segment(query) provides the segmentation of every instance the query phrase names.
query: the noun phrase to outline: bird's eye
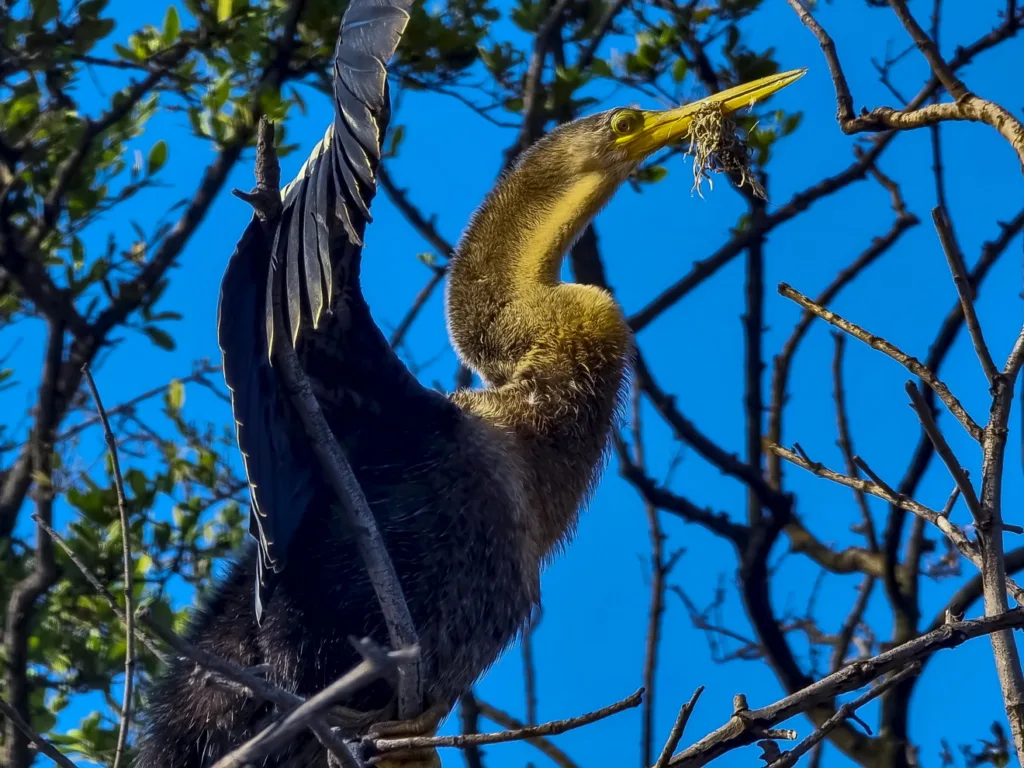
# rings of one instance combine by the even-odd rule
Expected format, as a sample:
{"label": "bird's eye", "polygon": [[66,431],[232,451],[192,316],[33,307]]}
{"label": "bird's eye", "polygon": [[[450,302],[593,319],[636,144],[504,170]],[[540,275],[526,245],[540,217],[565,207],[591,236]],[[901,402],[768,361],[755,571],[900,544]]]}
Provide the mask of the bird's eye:
{"label": "bird's eye", "polygon": [[625,136],[633,133],[637,130],[639,123],[638,117],[634,112],[621,111],[613,117],[612,124],[613,131],[620,136]]}

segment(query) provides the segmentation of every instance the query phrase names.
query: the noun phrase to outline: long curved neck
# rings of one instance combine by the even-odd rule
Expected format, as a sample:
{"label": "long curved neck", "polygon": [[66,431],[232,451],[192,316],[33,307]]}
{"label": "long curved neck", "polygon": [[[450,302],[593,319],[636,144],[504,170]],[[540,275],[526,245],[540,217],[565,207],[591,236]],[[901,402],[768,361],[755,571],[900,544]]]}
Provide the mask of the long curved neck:
{"label": "long curved neck", "polygon": [[595,172],[568,179],[533,171],[515,169],[503,178],[474,215],[456,251],[457,269],[504,276],[521,288],[555,285],[559,280],[560,266],[567,250],[604,201],[607,184],[602,176]]}
{"label": "long curved neck", "polygon": [[580,506],[596,483],[617,409],[621,404],[633,339],[620,309],[608,292],[594,286],[559,283],[559,272],[564,252],[614,190],[614,185],[597,174],[570,176],[544,170],[558,165],[554,158],[551,163],[523,164],[503,179],[474,216],[453,258],[447,284],[447,312],[450,335],[461,358],[492,386],[455,393],[453,399],[458,405],[515,436],[516,453],[523,463],[538,557],[549,557],[574,529]]}
{"label": "long curved neck", "polygon": [[566,251],[615,190],[616,182],[598,171],[569,174],[555,157],[531,153],[501,179],[472,218],[458,246],[450,269],[447,296],[447,314],[453,343],[465,362],[493,385],[510,380],[521,361],[541,338],[565,330],[565,325],[585,320],[580,314],[595,311],[595,307],[571,306],[574,302],[562,291],[556,300],[553,291],[560,286],[559,271]]}

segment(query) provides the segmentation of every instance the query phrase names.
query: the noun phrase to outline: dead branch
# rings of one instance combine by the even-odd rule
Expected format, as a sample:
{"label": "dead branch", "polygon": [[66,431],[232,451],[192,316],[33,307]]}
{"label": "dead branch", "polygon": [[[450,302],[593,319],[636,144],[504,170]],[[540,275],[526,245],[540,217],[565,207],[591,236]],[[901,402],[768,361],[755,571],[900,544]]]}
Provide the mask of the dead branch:
{"label": "dead branch", "polygon": [[699,686],[689,700],[681,708],[676,719],[657,762],[654,768],[667,768],[672,755],[684,734],[685,728],[701,694],[704,690],[704,686]]}
{"label": "dead branch", "polygon": [[[667,566],[664,551],[665,536],[662,530],[658,509],[648,498],[644,498],[644,510],[647,521],[650,546],[650,592],[642,678],[647,695],[643,704],[641,738],[641,766],[649,765],[653,758],[654,740],[655,691],[665,599],[665,583],[668,570],[672,566]],[[638,387],[632,392],[632,437],[634,461],[638,470],[646,474],[647,466],[643,438],[642,409],[642,390]],[[639,364],[639,351],[637,358]]]}
{"label": "dead branch", "polygon": [[827,322],[895,360],[927,384],[946,405],[949,410],[961,423],[969,434],[977,440],[981,440],[982,430],[970,416],[944,383],[939,380],[932,371],[915,358],[907,354],[886,340],[872,334],[807,297],[783,282],[779,284],[778,290],[781,295],[792,300]]}
{"label": "dead branch", "polygon": [[[950,540],[960,553],[981,570],[983,566],[981,555],[975,545],[961,529],[941,514],[897,492],[883,482],[850,477],[826,468],[821,464],[790,450],[771,443],[767,448],[785,459],[817,476],[850,488],[858,488],[922,518],[936,526]],[[1024,602],[1024,590],[1008,579],[1007,588],[1015,598]]]}
{"label": "dead branch", "polygon": [[[879,107],[865,114],[854,116],[852,96],[831,37],[813,17],[801,0],[787,0],[805,26],[814,34],[825,57],[833,82],[838,104],[837,120],[843,132],[849,134],[874,131],[905,130],[931,126],[943,121],[964,120],[983,123],[997,130],[1010,144],[1024,168],[1024,126],[1002,106],[972,94],[954,74],[955,68],[943,60],[935,46],[910,13],[904,0],[890,0],[890,4],[919,49],[928,61],[938,81],[950,92],[956,101],[922,106],[924,99],[912,101],[906,109],[899,110],[888,107]],[[1012,16],[1008,15],[1007,24],[1020,23]]]}
{"label": "dead branch", "polygon": [[[472,691],[463,695],[460,700],[460,717],[462,725],[462,733],[467,734],[479,733],[480,706]],[[481,751],[476,747],[469,747],[462,752],[467,768],[484,768]]]}
{"label": "dead branch", "polygon": [[[924,397],[914,384],[908,381],[904,387],[911,399],[911,405],[918,417],[926,433],[932,441],[937,453],[946,465],[969,509],[976,523],[982,514],[979,500],[965,470],[953,452],[934,419]],[[949,514],[944,511],[943,516],[948,518]]]}
{"label": "dead branch", "polygon": [[[543,736],[534,736],[524,740],[536,748],[560,768],[580,768],[578,764],[567,755],[549,739]],[[520,730],[527,726],[505,712],[483,701],[477,701],[481,716],[508,730]],[[463,750],[464,754],[472,750],[471,746]]]}
{"label": "dead branch", "polygon": [[604,708],[568,719],[553,721],[538,725],[500,732],[431,737],[421,736],[389,739],[379,738],[374,740],[374,747],[382,754],[403,750],[445,747],[451,747],[464,749],[470,746],[476,746],[526,740],[538,737],[556,735],[585,726],[640,705],[645,691],[641,688],[630,696]]}
{"label": "dead branch", "polygon": [[998,372],[983,335],[974,305],[974,290],[969,280],[963,257],[952,230],[952,226],[945,208],[938,206],[932,209],[932,217],[945,256],[949,266],[964,314],[965,322],[987,381],[990,386]]}
{"label": "dead branch", "polygon": [[[837,431],[838,435],[837,443],[843,455],[848,476],[857,477],[858,471],[854,458],[856,454],[853,446],[846,406],[846,400],[842,372],[846,337],[837,332],[833,332],[834,352],[832,369],[833,377],[833,394],[836,410]],[[862,490],[854,489],[855,500],[861,513],[863,534],[871,552],[878,553],[878,542],[873,519],[866,495]]]}
{"label": "dead branch", "polygon": [[872,576],[866,576],[858,589],[858,595],[856,600],[839,631],[836,637],[830,665],[831,672],[835,672],[842,668],[845,662],[847,653],[854,636],[855,631],[862,620],[876,582],[876,578]]}
{"label": "dead branch", "polygon": [[[403,664],[411,661],[419,653],[414,649],[403,649],[385,654],[367,653],[363,661],[348,673],[288,713],[284,718],[273,723],[243,745],[218,761],[213,768],[241,768],[246,765],[257,764],[279,747],[306,728],[335,702],[359,690]],[[346,768],[360,765],[346,748],[338,756]]]}

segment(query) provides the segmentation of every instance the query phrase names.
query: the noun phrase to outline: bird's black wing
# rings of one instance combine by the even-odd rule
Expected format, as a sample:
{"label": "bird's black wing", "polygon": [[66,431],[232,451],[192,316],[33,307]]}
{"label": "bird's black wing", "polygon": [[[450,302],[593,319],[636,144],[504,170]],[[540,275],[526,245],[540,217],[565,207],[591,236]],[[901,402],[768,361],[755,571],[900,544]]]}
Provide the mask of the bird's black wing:
{"label": "bird's black wing", "polygon": [[284,567],[289,544],[313,495],[315,462],[298,419],[270,364],[270,352],[275,341],[274,291],[280,291],[281,324],[296,342],[300,327],[317,327],[331,302],[337,275],[331,275],[341,257],[357,259],[376,186],[375,175],[390,114],[386,64],[393,55],[408,21],[409,0],[352,0],[343,17],[333,65],[335,119],[292,183],[283,189],[283,210],[271,239],[254,216],[231,258],[222,281],[217,332],[224,362],[224,377],[231,392],[237,435],[251,494],[250,532],[259,545],[256,607],[258,620],[272,587],[272,575]]}

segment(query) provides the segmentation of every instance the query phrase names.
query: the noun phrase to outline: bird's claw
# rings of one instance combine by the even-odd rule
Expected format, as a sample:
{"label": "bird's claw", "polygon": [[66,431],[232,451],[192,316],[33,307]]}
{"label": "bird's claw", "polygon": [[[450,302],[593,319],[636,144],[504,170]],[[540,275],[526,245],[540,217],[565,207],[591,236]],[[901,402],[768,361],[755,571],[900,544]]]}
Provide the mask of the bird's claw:
{"label": "bird's claw", "polygon": [[[368,730],[366,739],[372,743],[378,739],[403,738],[419,736],[434,736],[449,709],[436,704],[417,717],[410,719],[374,723]],[[437,749],[430,747],[416,748],[392,751],[375,757],[369,762],[377,768],[441,768],[441,761]]]}

